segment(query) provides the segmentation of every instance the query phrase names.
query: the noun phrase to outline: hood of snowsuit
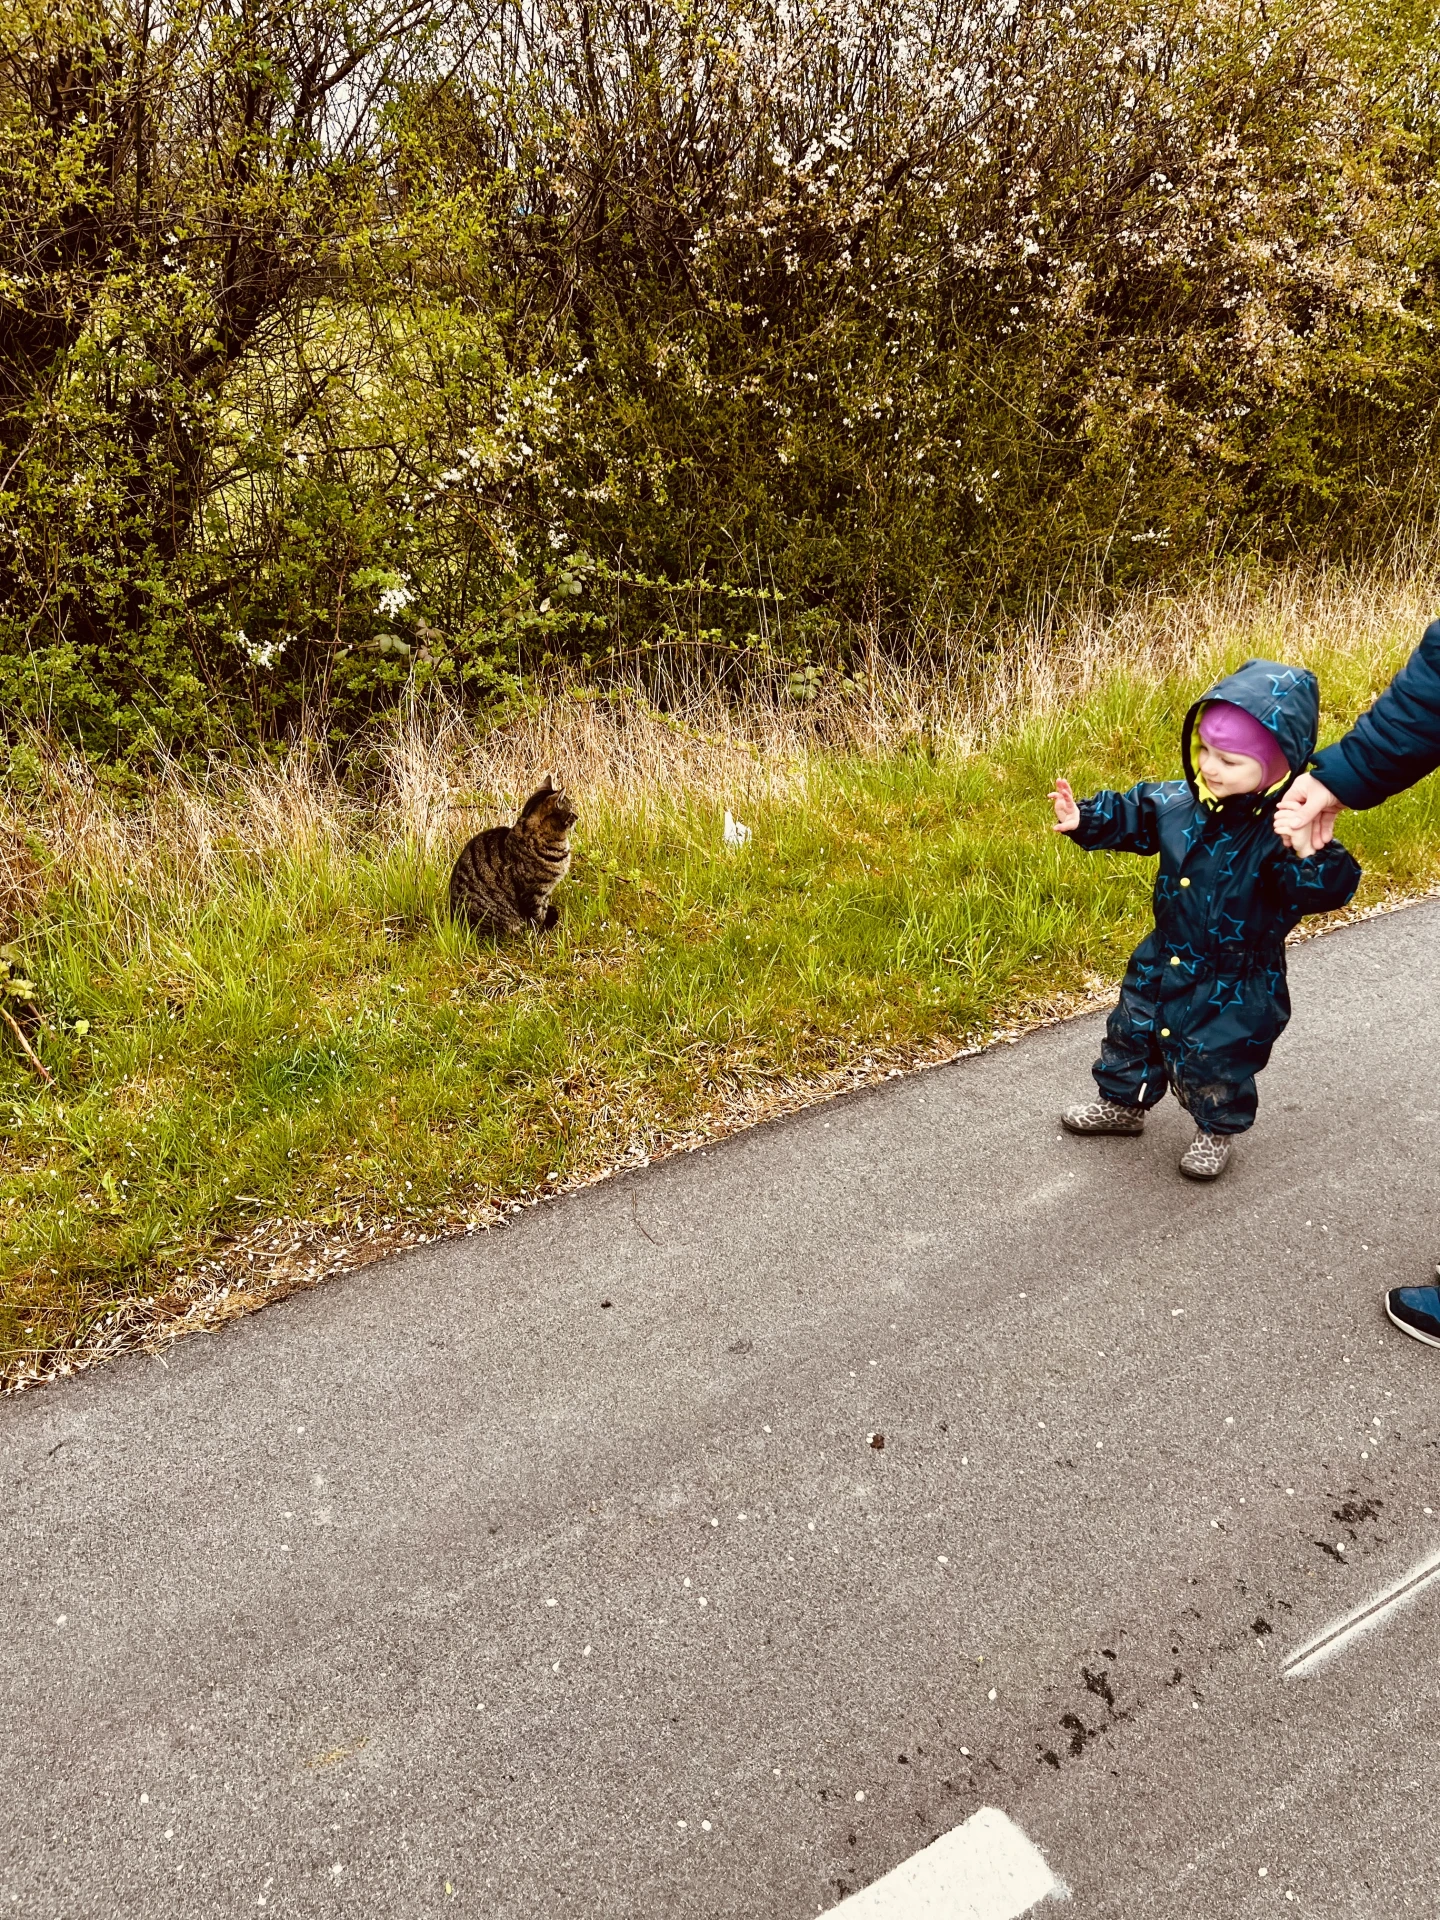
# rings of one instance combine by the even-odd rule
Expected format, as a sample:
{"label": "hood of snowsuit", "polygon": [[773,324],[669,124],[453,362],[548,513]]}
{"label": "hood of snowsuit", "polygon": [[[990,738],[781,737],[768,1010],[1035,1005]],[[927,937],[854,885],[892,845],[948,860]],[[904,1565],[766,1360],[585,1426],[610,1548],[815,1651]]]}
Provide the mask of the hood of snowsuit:
{"label": "hood of snowsuit", "polygon": [[[1213,701],[1226,701],[1246,711],[1276,738],[1293,773],[1301,772],[1314,753],[1319,723],[1318,681],[1312,672],[1256,657],[1216,683],[1188,710],[1182,730],[1182,756],[1186,780],[1197,800],[1201,799],[1193,757],[1196,724],[1204,706]],[[1272,792],[1238,796],[1222,803],[1227,812],[1259,810],[1279,797]]]}

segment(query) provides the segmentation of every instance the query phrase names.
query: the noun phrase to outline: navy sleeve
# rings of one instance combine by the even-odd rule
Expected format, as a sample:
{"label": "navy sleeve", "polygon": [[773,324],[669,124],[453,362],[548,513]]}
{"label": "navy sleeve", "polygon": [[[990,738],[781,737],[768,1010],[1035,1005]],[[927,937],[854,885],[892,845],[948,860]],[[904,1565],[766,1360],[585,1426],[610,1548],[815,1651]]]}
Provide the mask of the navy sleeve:
{"label": "navy sleeve", "polygon": [[1114,850],[1149,855],[1159,851],[1156,803],[1156,783],[1142,782],[1123,794],[1106,789],[1079,803],[1080,824],[1068,837],[1086,850]]}
{"label": "navy sleeve", "polygon": [[1440,765],[1440,620],[1436,620],[1428,628],[1408,662],[1346,736],[1317,755],[1312,764],[1316,776],[1348,807],[1367,810],[1415,783]]}
{"label": "navy sleeve", "polygon": [[1324,849],[1304,859],[1283,847],[1278,858],[1270,865],[1270,883],[1288,917],[1297,920],[1305,915],[1333,911],[1348,903],[1358,886],[1362,871],[1354,856],[1337,841],[1332,840]]}

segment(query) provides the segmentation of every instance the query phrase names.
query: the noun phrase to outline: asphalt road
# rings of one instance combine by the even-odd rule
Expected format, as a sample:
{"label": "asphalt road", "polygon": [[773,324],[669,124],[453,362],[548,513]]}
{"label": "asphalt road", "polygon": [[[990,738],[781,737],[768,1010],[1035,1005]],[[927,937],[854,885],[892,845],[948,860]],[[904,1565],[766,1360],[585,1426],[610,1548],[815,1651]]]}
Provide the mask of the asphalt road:
{"label": "asphalt road", "polygon": [[789,1920],[827,1909],[986,1807],[1000,1809],[1041,1851],[1080,1916],[1434,1916],[1440,1909],[1440,1581],[1303,1678],[1281,1670],[1308,1638],[1440,1548],[1440,1356],[1387,1328],[1382,1287],[1427,1276],[1438,1253],[1440,907],[1424,905],[1305,946],[1292,956],[1295,1019],[1262,1083],[1261,1120],[1215,1188],[1179,1179],[1185,1118],[1169,1104],[1139,1142],[1058,1138],[1057,1108],[1087,1093],[1099,1022],[1090,1018],[762,1129],[524,1214],[509,1229],[397,1258],[151,1359],[131,1359],[0,1405],[0,1915],[196,1920],[211,1915],[721,1916]]}

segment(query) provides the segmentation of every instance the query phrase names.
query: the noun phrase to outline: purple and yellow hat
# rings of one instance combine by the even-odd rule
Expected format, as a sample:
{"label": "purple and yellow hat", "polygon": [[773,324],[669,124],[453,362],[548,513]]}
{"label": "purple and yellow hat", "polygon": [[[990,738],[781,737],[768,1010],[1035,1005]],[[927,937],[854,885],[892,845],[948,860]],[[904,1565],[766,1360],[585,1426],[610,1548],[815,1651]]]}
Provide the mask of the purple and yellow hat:
{"label": "purple and yellow hat", "polygon": [[1219,751],[1246,755],[1258,761],[1263,769],[1262,791],[1266,791],[1288,777],[1293,770],[1275,734],[1242,707],[1224,700],[1216,700],[1205,706],[1198,723],[1199,738],[1206,744]]}

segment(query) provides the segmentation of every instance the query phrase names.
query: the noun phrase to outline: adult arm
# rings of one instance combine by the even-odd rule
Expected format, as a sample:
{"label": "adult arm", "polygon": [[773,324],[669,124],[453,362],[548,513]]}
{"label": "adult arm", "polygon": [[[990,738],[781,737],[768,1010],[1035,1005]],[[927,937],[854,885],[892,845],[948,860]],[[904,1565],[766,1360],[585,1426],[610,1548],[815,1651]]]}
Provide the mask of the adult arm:
{"label": "adult arm", "polygon": [[[1346,736],[1314,757],[1312,784],[1319,783],[1344,807],[1367,810],[1415,783],[1440,765],[1440,622],[1432,622],[1407,663]],[[1304,795],[1297,797],[1297,804],[1307,805]]]}

